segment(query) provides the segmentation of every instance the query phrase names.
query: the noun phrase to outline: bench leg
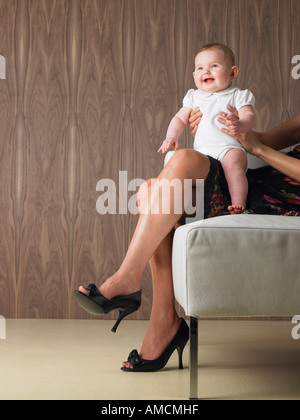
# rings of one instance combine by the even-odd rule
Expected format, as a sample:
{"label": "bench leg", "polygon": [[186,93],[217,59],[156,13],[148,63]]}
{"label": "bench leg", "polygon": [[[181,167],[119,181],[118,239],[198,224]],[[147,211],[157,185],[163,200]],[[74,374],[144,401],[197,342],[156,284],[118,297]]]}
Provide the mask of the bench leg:
{"label": "bench leg", "polygon": [[198,399],[198,319],[190,316],[190,399]]}

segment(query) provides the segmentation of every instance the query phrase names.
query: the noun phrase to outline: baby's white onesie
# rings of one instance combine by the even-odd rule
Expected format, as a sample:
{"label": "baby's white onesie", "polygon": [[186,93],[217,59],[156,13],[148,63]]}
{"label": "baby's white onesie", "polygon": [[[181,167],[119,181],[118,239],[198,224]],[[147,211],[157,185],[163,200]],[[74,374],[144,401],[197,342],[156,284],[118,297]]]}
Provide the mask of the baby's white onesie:
{"label": "baby's white onesie", "polygon": [[194,142],[194,149],[206,155],[208,155],[220,161],[230,149],[235,148],[244,149],[238,141],[221,131],[224,126],[220,123],[217,120],[221,111],[229,113],[227,106],[231,104],[237,111],[244,106],[248,105],[255,106],[255,99],[252,93],[248,90],[243,90],[233,87],[229,88],[219,92],[209,93],[193,89],[189,90],[183,100],[183,107],[193,108],[199,107],[203,115],[196,134]]}

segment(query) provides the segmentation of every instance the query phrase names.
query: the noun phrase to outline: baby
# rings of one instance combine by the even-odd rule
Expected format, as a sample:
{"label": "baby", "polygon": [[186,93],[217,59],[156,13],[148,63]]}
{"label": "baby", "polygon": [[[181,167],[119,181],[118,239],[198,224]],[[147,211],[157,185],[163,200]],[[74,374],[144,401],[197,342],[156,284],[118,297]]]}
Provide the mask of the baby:
{"label": "baby", "polygon": [[[232,203],[227,210],[232,214],[242,213],[246,208],[246,202],[248,191],[248,184],[246,176],[247,164],[247,157],[246,152],[239,142],[221,131],[223,126],[218,120],[220,112],[225,116],[227,128],[235,134],[248,132],[254,127],[255,121],[254,109],[255,99],[250,91],[231,87],[233,80],[238,76],[238,68],[235,64],[234,54],[227,46],[220,44],[212,44],[202,47],[195,57],[195,70],[193,74],[197,90],[190,89],[183,100],[183,106],[171,121],[167,133],[166,138],[158,151],[164,153],[171,147],[177,150],[179,145],[178,140],[184,129],[188,124],[191,110],[198,107],[203,115],[197,131],[194,142],[194,149],[216,159],[221,162],[228,185]],[[228,113],[228,104],[238,110],[238,118],[232,113]]]}

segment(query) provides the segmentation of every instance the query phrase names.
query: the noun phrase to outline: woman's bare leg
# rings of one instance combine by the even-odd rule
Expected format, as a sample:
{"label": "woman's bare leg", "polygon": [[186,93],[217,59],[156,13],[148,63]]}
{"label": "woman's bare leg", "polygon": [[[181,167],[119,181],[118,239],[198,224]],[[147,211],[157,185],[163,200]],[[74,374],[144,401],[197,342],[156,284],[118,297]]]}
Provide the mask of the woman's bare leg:
{"label": "woman's bare leg", "polygon": [[[100,291],[106,298],[110,299],[118,295],[126,295],[135,292],[140,289],[140,279],[145,268],[155,251],[171,231],[182,215],[174,213],[175,203],[179,200],[183,201],[182,192],[180,197],[175,191],[174,196],[174,200],[171,200],[169,214],[154,214],[150,212],[141,214],[133,237],[124,260],[119,270],[100,287]],[[174,179],[179,179],[183,184],[185,179],[192,179],[194,184],[197,179],[206,179],[210,166],[209,158],[191,149],[181,149],[174,154],[157,179],[165,179],[171,182]],[[149,199],[153,207],[161,200],[161,191],[155,186],[151,190],[151,194]],[[87,291],[81,286],[79,290],[87,294]]]}
{"label": "woman's bare leg", "polygon": [[[138,355],[144,359],[153,360],[160,356],[175,335],[180,325],[180,320],[176,312],[172,276],[172,246],[174,230],[172,230],[162,242],[154,253],[150,261],[150,265],[151,269],[153,286],[153,300],[150,321],[143,343],[141,350]],[[123,366],[127,368],[131,367],[130,362],[124,362]]]}

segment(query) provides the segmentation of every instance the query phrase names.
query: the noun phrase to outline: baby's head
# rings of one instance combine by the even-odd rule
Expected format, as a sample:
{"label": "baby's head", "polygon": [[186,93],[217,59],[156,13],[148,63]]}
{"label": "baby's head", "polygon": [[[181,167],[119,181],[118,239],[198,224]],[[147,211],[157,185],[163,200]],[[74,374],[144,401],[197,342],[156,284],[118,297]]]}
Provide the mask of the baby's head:
{"label": "baby's head", "polygon": [[216,43],[217,44],[209,44],[202,47],[197,53],[195,57],[195,70],[193,74],[195,83],[198,89],[207,92],[218,92],[226,89],[230,87],[233,80],[237,77],[238,69],[235,63],[235,58],[231,49],[224,45]]}

